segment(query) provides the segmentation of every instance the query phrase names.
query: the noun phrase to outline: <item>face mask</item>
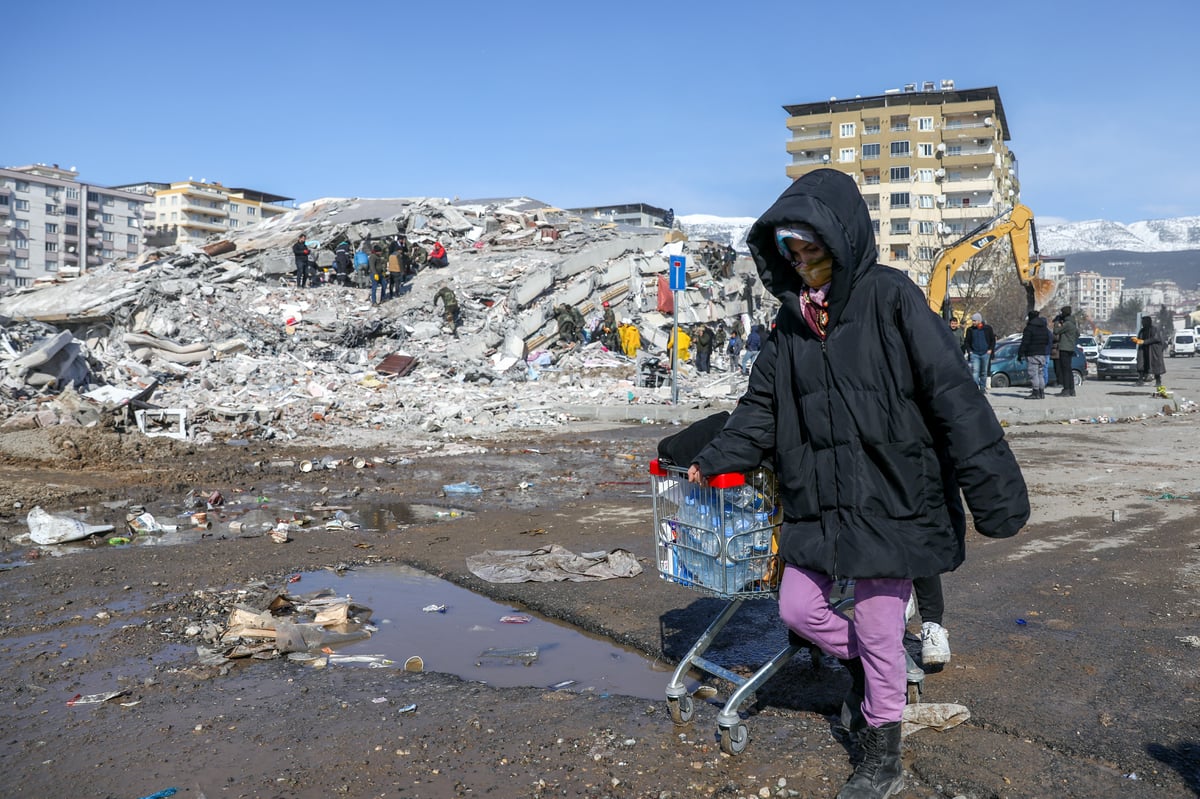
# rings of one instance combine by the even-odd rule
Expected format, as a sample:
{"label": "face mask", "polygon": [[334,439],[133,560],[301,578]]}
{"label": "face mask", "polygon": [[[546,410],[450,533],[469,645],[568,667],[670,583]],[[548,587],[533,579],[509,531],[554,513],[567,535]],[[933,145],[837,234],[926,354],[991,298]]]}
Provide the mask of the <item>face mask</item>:
{"label": "face mask", "polygon": [[809,288],[818,288],[830,282],[833,262],[831,257],[827,257],[818,261],[807,264],[798,264],[796,268],[801,277]]}

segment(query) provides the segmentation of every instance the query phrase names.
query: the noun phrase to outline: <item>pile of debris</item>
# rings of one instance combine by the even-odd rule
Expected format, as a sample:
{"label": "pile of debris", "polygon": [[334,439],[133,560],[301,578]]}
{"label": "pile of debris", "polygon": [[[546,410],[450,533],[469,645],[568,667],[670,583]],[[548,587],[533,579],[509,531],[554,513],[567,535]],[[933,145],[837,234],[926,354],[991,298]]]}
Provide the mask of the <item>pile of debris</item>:
{"label": "pile of debris", "polygon": [[[580,218],[523,198],[509,201],[458,203],[426,199],[323,199],[201,247],[173,246],[96,269],[72,280],[18,291],[0,300],[0,359],[4,359],[0,429],[99,424],[198,441],[277,438],[327,440],[352,428],[486,435],[511,429],[560,425],[580,407],[668,403],[671,388],[641,379],[643,360],[663,362],[673,319],[661,302],[671,255],[698,253],[705,242],[689,242],[676,231],[629,227]],[[318,254],[318,266],[332,267],[337,242],[382,242],[401,234],[414,243],[440,241],[449,252],[449,267],[423,269],[405,283],[400,296],[372,306],[364,288],[329,284],[297,289],[291,247],[301,233]],[[763,294],[749,259],[722,260],[716,273],[690,256],[687,290],[671,293],[680,324],[748,318],[747,293]],[[554,309],[563,303],[581,310],[589,329],[600,320],[604,303],[638,327],[644,345],[636,361],[595,342],[565,346],[559,341]],[[685,363],[680,369],[681,398],[737,397],[738,370],[698,375]],[[445,327],[434,297],[442,287],[452,288],[463,320],[454,333]]]}

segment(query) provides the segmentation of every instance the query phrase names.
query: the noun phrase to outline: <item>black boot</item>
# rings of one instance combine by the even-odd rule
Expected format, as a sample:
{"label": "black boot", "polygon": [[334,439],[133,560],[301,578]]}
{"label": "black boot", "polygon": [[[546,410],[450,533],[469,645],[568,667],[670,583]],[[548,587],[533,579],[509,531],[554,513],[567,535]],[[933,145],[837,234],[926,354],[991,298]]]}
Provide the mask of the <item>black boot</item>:
{"label": "black boot", "polygon": [[852,677],[852,685],[845,695],[838,721],[834,726],[835,736],[850,743],[856,743],[861,733],[867,726],[861,707],[865,694],[865,674],[861,658],[855,658],[848,660],[838,660]]}
{"label": "black boot", "polygon": [[901,722],[897,721],[877,727],[867,726],[861,738],[864,755],[851,777],[837,795],[837,799],[886,799],[903,789],[903,766],[901,758]]}

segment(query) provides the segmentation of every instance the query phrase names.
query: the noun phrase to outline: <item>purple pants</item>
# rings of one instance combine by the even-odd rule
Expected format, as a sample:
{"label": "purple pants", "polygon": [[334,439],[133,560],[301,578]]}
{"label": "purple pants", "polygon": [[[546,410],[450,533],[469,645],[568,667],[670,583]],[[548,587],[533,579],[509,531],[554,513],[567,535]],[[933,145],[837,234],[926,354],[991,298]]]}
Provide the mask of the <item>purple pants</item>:
{"label": "purple pants", "polygon": [[906,605],[912,589],[911,579],[855,579],[853,620],[834,610],[829,600],[835,581],[832,577],[788,564],[785,568],[779,592],[779,609],[781,620],[798,635],[815,644],[828,654],[840,659],[861,657],[865,675],[865,696],[862,706],[863,716],[870,725],[875,726],[901,720],[906,701],[907,669],[903,641]]}

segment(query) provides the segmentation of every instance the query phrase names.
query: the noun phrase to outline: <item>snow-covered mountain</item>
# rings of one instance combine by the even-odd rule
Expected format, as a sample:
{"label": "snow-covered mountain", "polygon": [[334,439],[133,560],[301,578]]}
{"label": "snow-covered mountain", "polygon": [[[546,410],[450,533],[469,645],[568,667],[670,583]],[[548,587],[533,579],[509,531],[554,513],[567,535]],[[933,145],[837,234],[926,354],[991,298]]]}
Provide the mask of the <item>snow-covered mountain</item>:
{"label": "snow-covered mountain", "polygon": [[[1200,216],[1140,221],[1126,224],[1104,220],[1038,225],[1037,231],[1040,252],[1044,256],[1064,256],[1072,254],[1118,250],[1145,253],[1200,250]],[[701,214],[679,216],[678,222],[691,239],[706,239],[730,245],[740,253],[746,253],[745,235],[755,219],[751,217],[723,217]]]}

